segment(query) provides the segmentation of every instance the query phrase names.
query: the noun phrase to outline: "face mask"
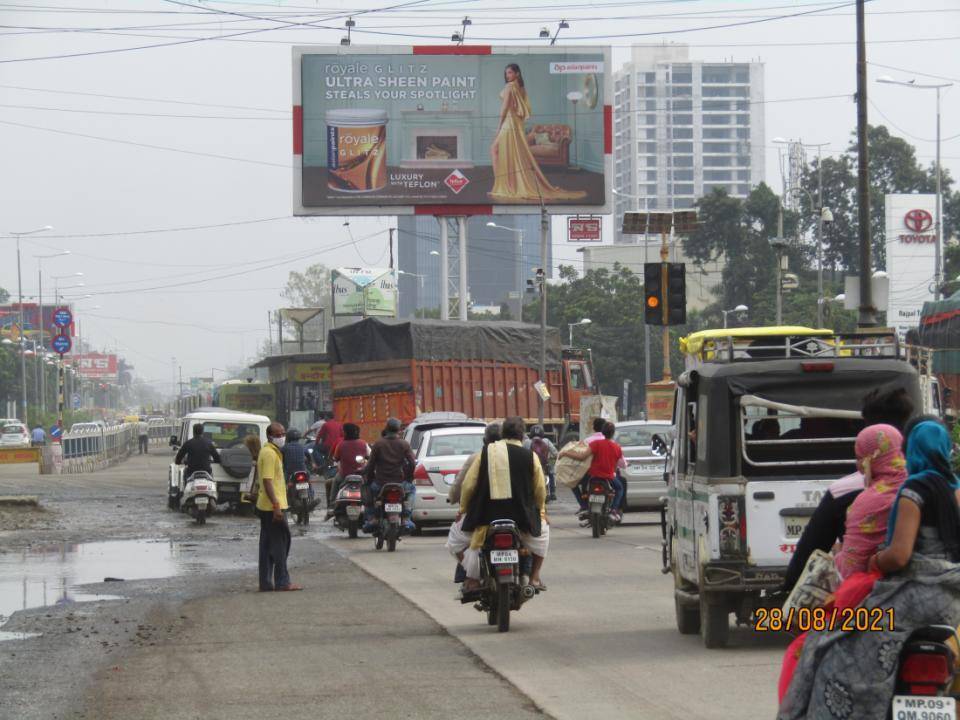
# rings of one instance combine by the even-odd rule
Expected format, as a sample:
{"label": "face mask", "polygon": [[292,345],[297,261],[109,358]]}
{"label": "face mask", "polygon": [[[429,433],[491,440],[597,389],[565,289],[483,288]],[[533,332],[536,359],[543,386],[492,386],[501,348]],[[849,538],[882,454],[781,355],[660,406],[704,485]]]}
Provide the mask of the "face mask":
{"label": "face mask", "polygon": [[285,440],[286,440],[284,436],[277,437],[271,438],[271,442],[275,444],[278,449],[282,449],[285,444]]}

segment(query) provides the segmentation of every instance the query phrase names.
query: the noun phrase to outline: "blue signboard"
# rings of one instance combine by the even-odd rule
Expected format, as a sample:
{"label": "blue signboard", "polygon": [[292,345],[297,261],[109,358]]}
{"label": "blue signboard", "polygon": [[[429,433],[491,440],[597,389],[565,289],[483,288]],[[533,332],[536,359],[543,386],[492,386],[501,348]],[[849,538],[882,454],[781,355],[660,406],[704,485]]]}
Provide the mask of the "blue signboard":
{"label": "blue signboard", "polygon": [[70,351],[72,344],[70,338],[66,335],[61,334],[54,337],[51,343],[52,349],[60,355],[63,355]]}
{"label": "blue signboard", "polygon": [[49,434],[51,438],[60,438],[62,435],[62,428],[57,425],[53,425],[50,429]]}
{"label": "blue signboard", "polygon": [[57,308],[53,315],[53,320],[56,327],[63,328],[69,327],[72,322],[73,318],[71,311],[65,307]]}
{"label": "blue signboard", "polygon": [[75,393],[71,398],[71,405],[74,410],[80,409],[81,405],[81,399],[80,395]]}

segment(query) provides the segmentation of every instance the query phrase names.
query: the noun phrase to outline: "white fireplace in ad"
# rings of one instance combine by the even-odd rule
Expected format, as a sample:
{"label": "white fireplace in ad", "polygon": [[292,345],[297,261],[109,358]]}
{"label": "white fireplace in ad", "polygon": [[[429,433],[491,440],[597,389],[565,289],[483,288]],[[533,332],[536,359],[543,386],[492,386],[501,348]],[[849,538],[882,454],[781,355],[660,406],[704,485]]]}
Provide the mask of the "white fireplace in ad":
{"label": "white fireplace in ad", "polygon": [[470,111],[452,110],[429,111],[425,110],[401,111],[404,134],[403,158],[400,163],[400,167],[415,169],[469,168],[474,166],[472,153],[471,130],[474,113]]}

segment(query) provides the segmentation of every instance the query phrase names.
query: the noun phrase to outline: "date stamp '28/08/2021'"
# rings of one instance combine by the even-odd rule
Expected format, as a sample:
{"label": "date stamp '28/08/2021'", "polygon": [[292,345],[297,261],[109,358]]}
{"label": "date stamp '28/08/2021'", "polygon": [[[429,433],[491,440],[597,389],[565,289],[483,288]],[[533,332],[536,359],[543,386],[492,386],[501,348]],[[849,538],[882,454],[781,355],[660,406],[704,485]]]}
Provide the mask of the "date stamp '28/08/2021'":
{"label": "date stamp '28/08/2021'", "polygon": [[779,608],[760,608],[756,610],[754,628],[756,632],[796,632],[819,631],[870,632],[891,631],[895,630],[894,609],[856,607],[854,608],[799,608],[791,607],[785,612]]}

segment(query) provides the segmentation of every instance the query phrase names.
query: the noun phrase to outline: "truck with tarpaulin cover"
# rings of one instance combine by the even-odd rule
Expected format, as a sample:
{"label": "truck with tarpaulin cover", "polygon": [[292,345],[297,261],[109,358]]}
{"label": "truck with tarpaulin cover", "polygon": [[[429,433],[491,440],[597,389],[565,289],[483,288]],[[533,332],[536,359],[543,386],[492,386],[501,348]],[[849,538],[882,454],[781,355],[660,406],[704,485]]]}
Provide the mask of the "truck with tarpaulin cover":
{"label": "truck with tarpaulin cover", "polygon": [[[918,343],[926,351],[917,353],[921,362],[928,360],[929,374],[937,380],[936,386],[931,385],[931,399],[941,403],[944,416],[954,425],[958,417],[957,400],[960,396],[960,291],[948,298],[938,301],[925,302],[921,312]],[[938,389],[940,394],[933,395]]]}
{"label": "truck with tarpaulin cover", "polygon": [[[365,439],[376,439],[388,418],[396,417],[406,424],[422,413],[444,411],[465,413],[468,417],[492,421],[513,415],[522,416],[529,425],[538,422],[539,398],[535,385],[539,380],[541,333],[538,325],[515,322],[416,320],[403,321],[371,318],[329,331],[328,344],[335,415],[338,419],[360,424]],[[559,330],[547,327],[546,358],[548,399],[544,403],[544,429],[559,440],[578,435],[580,399],[599,393],[589,356],[561,348]]]}

